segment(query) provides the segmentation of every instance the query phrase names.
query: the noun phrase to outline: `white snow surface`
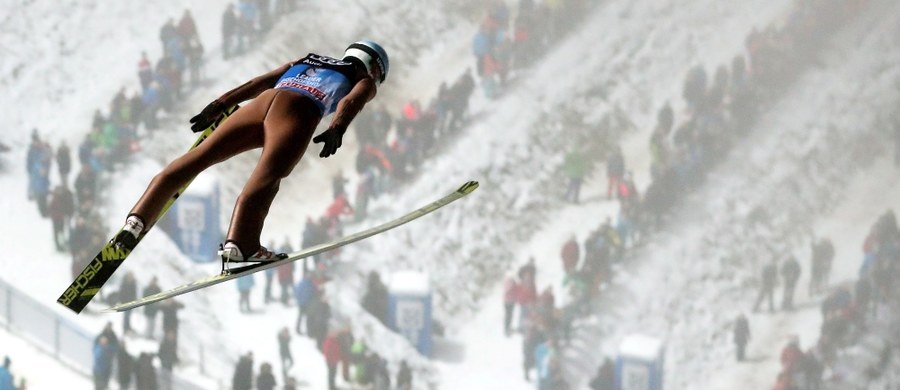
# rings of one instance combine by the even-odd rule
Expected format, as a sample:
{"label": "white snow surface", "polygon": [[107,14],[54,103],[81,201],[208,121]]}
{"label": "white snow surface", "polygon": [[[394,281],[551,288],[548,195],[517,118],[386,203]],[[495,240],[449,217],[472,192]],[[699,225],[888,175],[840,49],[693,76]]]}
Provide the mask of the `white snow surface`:
{"label": "white snow surface", "polygon": [[[342,271],[326,288],[335,317],[396,367],[401,358],[415,366],[417,388],[466,389],[534,389],[521,375],[521,335],[502,336],[502,280],[532,255],[537,260],[539,289],[551,285],[560,303],[566,302],[558,249],[573,233],[580,241],[607,216],[614,217],[618,207],[606,199],[603,166],[587,181],[581,206],[559,203],[561,143],[553,137],[589,137],[601,118],[622,115],[631,123],[620,136],[627,163],[642,189],[649,181],[648,138],[658,107],[669,100],[676,110],[676,123],[683,118],[680,94],[684,76],[693,65],[704,64],[709,72],[743,51],[747,32],[783,21],[793,2],[765,0],[725,2],[715,0],[639,2],[612,0],[594,5],[574,30],[527,71],[542,77],[521,76],[501,97],[490,102],[477,92],[472,105],[475,121],[422,165],[420,177],[373,203],[370,220],[344,228],[351,233],[407,212],[471,179],[482,182],[478,192],[422,220],[344,249]],[[754,279],[769,253],[760,241],[797,254],[805,271],[809,233],[834,239],[836,252],[832,282],[853,281],[861,259],[859,248],[870,224],[886,209],[900,207],[900,194],[884,123],[898,104],[900,4],[887,0],[872,0],[870,8],[830,39],[822,56],[761,116],[762,120],[677,210],[665,232],[655,233],[630,263],[619,268],[614,285],[603,296],[604,313],[579,322],[579,338],[592,342],[565,350],[572,388],[584,389],[601,356],[612,355],[625,336],[638,331],[666,341],[666,388],[757,389],[771,387],[779,368],[778,353],[789,335],[798,334],[805,349],[818,339],[818,300],[798,288],[798,311],[751,316],[750,363],[733,363],[730,324],[738,311],[748,312],[755,293]],[[313,3],[303,16],[284,18],[276,27],[281,33],[251,54],[229,62],[219,61],[219,21],[225,2],[164,0],[149,2],[6,2],[0,5],[0,124],[13,151],[3,157],[0,234],[9,254],[0,261],[0,277],[96,334],[108,320],[120,328],[121,316],[89,312],[76,317],[54,303],[69,281],[70,258],[53,250],[50,225],[26,199],[25,150],[33,127],[55,147],[62,140],[75,147],[87,131],[94,109],[104,109],[121,85],[137,90],[136,64],[143,49],[153,58],[159,57],[158,27],[190,6],[211,57],[205,74],[214,80],[191,94],[163,131],[144,140],[147,152],[116,177],[120,182],[100,210],[110,232],[119,225],[154,173],[191,142],[184,120],[218,94],[271,67],[311,51],[335,52],[360,34],[383,41],[391,49],[393,74],[377,100],[397,110],[405,100],[434,96],[441,81],[451,80],[472,64],[469,45],[484,9],[479,2],[461,2],[458,9],[382,1]],[[293,325],[297,308],[261,304],[264,274],[256,274],[252,315],[238,312],[236,285],[227,283],[183,296],[179,374],[211,388],[228,388],[237,356],[247,351],[279,370],[276,331]],[[433,361],[420,357],[402,337],[392,333],[358,307],[369,269],[389,273],[402,268],[428,274],[435,297],[435,315],[447,328]],[[322,161],[311,153],[284,184],[265,228],[264,242],[299,244],[304,217],[321,213],[330,197],[329,178],[336,172],[352,173],[355,144],[351,136],[337,157]],[[195,265],[161,232],[152,233],[116,274],[134,271],[142,287],[153,273],[166,289],[218,271],[212,265]],[[30,388],[89,387],[89,381],[12,334],[0,332],[0,352],[13,357],[13,371],[27,377]],[[326,389],[324,360],[311,340],[295,336],[291,346],[297,363],[291,372],[306,389]],[[200,175],[221,180],[224,206],[232,203],[253,163],[252,152]],[[154,341],[131,337],[130,350],[156,350]],[[770,218],[760,225],[743,224],[753,210],[763,210]],[[586,126],[571,129],[564,120],[574,112]],[[133,316],[134,328],[143,330],[143,316]],[[300,27],[299,20],[314,20],[315,28]],[[223,207],[223,224],[228,222],[229,207]]]}

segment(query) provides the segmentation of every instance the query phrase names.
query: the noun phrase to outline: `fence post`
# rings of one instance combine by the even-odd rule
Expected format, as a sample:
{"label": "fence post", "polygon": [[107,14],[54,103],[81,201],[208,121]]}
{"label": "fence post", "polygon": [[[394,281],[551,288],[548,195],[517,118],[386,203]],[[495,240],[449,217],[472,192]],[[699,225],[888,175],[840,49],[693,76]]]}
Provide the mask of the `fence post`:
{"label": "fence post", "polygon": [[55,317],[54,338],[54,357],[59,361],[60,345],[61,337],[60,332],[61,322],[59,316]]}
{"label": "fence post", "polygon": [[200,374],[205,375],[205,360],[204,349],[202,344],[200,344],[199,347],[199,368]]}
{"label": "fence post", "polygon": [[12,317],[12,293],[11,288],[8,284],[6,287],[6,311],[7,309],[6,318],[6,325],[7,331],[11,331]]}

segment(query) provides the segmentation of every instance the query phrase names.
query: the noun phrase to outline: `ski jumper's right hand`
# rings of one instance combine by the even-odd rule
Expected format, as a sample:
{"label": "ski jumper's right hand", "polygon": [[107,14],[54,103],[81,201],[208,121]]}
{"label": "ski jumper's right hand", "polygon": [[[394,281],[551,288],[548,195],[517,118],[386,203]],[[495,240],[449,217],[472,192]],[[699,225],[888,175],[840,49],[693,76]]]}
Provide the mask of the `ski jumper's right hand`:
{"label": "ski jumper's right hand", "polygon": [[215,100],[207,105],[201,112],[190,119],[191,126],[191,130],[196,133],[204,130],[213,124],[213,123],[224,115],[225,107],[219,100]]}
{"label": "ski jumper's right hand", "polygon": [[323,148],[318,157],[324,158],[335,154],[337,150],[342,144],[342,137],[346,130],[346,126],[332,126],[321,134],[313,138],[313,143],[324,143]]}

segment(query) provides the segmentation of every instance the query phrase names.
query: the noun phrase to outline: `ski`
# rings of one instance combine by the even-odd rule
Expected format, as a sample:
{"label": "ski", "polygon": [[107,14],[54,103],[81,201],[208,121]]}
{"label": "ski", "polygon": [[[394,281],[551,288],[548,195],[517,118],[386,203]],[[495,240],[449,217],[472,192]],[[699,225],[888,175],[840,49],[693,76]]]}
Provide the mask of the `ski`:
{"label": "ski", "polygon": [[[82,312],[85,307],[111,277],[116,270],[133,250],[114,246],[113,241],[121,230],[119,230],[74,280],[57,300],[57,302],[70,309],[77,314]],[[239,106],[233,106],[227,110],[223,116],[200,134],[189,150],[194,149],[208,137],[227,117],[237,110]],[[173,195],[167,202],[160,213],[159,218],[163,216],[171,206],[190,184],[189,181]],[[150,228],[148,226],[139,239],[138,244]]]}
{"label": "ski", "polygon": [[330,242],[314,246],[289,254],[287,258],[272,262],[256,263],[232,269],[226,270],[219,274],[176,287],[170,290],[138,299],[133,301],[112,306],[104,311],[111,312],[120,312],[125,311],[160,301],[217,284],[246,275],[309,257],[350,244],[395,228],[426,215],[471,193],[479,186],[478,182],[469,181],[453,192],[429,204],[400,217],[382,224]]}

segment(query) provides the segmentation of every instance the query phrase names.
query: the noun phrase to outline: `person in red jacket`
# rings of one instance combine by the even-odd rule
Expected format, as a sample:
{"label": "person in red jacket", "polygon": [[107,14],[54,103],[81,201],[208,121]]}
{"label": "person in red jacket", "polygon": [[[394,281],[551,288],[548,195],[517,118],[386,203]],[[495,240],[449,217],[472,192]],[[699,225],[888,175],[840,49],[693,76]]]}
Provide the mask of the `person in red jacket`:
{"label": "person in red jacket", "polygon": [[340,216],[343,215],[353,215],[353,209],[349,202],[345,193],[337,196],[326,210],[325,215],[332,226],[336,225]]}
{"label": "person in red jacket", "polygon": [[328,376],[328,390],[336,390],[335,381],[338,363],[343,360],[340,341],[339,340],[339,333],[335,331],[329,333],[324,340],[322,346],[322,351],[326,361]]}
{"label": "person in red jacket", "polygon": [[572,235],[570,239],[565,242],[561,250],[561,258],[564,270],[567,276],[575,270],[580,256],[580,252],[578,244],[576,240],[576,236]]}
{"label": "person in red jacket", "polygon": [[781,354],[781,362],[783,370],[790,375],[790,374],[802,357],[803,353],[799,347],[799,341],[797,336],[792,336],[787,346],[784,347]]}

